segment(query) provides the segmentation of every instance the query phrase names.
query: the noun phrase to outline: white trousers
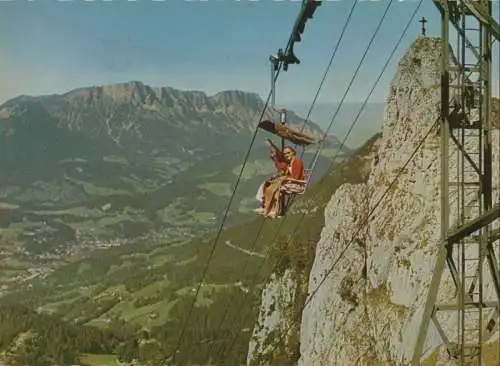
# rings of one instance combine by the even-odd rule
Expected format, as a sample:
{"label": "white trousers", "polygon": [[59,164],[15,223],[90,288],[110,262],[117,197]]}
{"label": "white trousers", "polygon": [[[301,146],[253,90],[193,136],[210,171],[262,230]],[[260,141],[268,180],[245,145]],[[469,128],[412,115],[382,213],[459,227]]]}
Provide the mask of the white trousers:
{"label": "white trousers", "polygon": [[256,198],[258,201],[263,202],[264,196],[263,198],[264,191],[264,187],[265,183],[262,183],[259,188],[257,193]]}

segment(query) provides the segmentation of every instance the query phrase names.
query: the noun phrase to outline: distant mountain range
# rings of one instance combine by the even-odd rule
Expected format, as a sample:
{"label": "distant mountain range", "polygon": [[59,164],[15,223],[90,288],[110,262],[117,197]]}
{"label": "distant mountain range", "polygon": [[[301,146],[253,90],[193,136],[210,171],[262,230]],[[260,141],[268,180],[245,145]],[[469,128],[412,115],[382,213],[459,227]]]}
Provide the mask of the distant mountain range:
{"label": "distant mountain range", "polygon": [[[203,160],[206,153],[214,154],[241,149],[241,141],[247,141],[257,122],[257,114],[263,109],[263,102],[257,95],[238,91],[229,91],[210,96],[198,91],[182,91],[169,88],[152,88],[139,82],[132,82],[123,84],[77,89],[65,94],[37,97],[20,96],[9,101],[0,107],[0,134],[5,137],[1,148],[0,169],[7,171],[9,177],[28,178],[52,177],[54,170],[61,172],[61,161],[72,159],[94,160],[118,154],[130,160],[139,162],[167,154],[184,161]],[[315,123],[308,123],[309,133],[320,137],[322,131]],[[303,121],[293,113],[289,113],[289,118],[292,125]],[[335,138],[331,138],[332,145],[339,143]],[[272,117],[272,113],[267,113],[267,117]]]}

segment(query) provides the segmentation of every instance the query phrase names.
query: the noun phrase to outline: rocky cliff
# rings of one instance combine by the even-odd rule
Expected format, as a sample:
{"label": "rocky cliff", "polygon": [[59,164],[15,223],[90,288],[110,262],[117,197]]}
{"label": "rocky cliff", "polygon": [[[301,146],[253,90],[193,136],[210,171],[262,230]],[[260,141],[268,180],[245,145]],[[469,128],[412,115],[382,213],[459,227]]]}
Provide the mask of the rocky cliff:
{"label": "rocky cliff", "polygon": [[[249,349],[248,364],[266,364],[287,337],[271,337],[269,332],[277,328],[291,329],[294,321],[300,321],[300,356],[287,355],[287,362],[270,364],[327,365],[396,365],[407,364],[411,358],[436,258],[440,233],[440,160],[438,120],[440,107],[440,39],[419,37],[406,52],[391,83],[385,111],[382,135],[378,141],[376,154],[370,161],[369,173],[365,182],[346,183],[336,190],[326,207],[324,214],[325,219],[321,237],[315,248],[315,258],[308,274],[308,297],[300,317],[287,317],[287,290],[296,288],[289,281],[286,270],[283,276],[274,275],[264,290],[260,320],[254,330],[254,337]],[[435,330],[430,326],[424,359],[431,364],[448,364],[447,355]],[[445,270],[443,300],[452,301],[453,293]],[[447,332],[456,329],[456,315],[441,319]],[[450,159],[450,174],[456,173],[456,155],[451,148]],[[498,149],[498,131],[494,131],[493,145]],[[471,202],[475,197],[465,196],[465,202]],[[492,161],[499,161],[497,149]],[[499,182],[494,181],[495,198]],[[416,149],[416,153],[407,165],[402,169]],[[492,289],[487,283],[486,291],[491,293]],[[456,219],[451,215],[451,226]],[[466,136],[465,143],[472,144]],[[424,143],[417,148],[426,135]],[[394,185],[390,184],[399,175]]]}

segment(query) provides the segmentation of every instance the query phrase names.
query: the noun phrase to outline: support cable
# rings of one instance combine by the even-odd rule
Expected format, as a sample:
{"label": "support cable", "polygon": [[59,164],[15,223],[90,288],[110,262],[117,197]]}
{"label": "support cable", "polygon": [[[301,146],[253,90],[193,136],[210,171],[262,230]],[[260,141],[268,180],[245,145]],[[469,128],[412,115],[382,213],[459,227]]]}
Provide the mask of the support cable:
{"label": "support cable", "polygon": [[[320,83],[317,89],[315,96],[311,105],[309,111],[300,131],[302,132],[306,125],[309,120],[310,115],[313,109],[333,62],[341,41],[342,41],[345,32],[358,2],[354,1],[349,14],[343,26],[341,33],[332,53],[330,59]],[[260,236],[264,227],[265,220],[262,220],[261,224],[257,233],[250,247],[250,251],[253,251]],[[233,302],[234,296],[231,296],[231,301],[229,301],[229,307],[226,307],[223,317],[222,317],[218,327],[220,331],[224,322],[229,311],[229,308]],[[248,265],[249,260],[248,258],[245,262],[243,269],[243,273],[245,273]],[[313,167],[314,167],[316,160],[315,158],[313,162]],[[213,352],[210,350],[209,355]],[[319,156],[317,153],[316,158]],[[272,240],[274,241],[276,237]]]}
{"label": "support cable", "polygon": [[[342,142],[341,146],[343,146],[359,117],[366,106],[367,103],[388,66],[403,38],[406,34],[411,24],[422,4],[422,0],[420,0],[410,18],[401,35],[399,39],[395,45],[384,66],[370,92],[366,98],[356,117],[351,126],[346,136]],[[305,216],[303,212],[302,217],[297,225],[295,230],[292,235],[293,236],[297,231],[301,223]],[[283,220],[277,232],[274,237],[273,242],[275,241],[284,222]],[[336,162],[336,158],[334,158],[329,168],[330,170]],[[248,310],[244,318],[243,323],[247,320],[246,319],[250,313]],[[277,267],[281,261],[277,261],[274,267],[274,271]],[[257,273],[254,278],[254,286],[259,273]],[[235,339],[233,337],[233,344]]]}
{"label": "support cable", "polygon": [[[272,91],[270,91],[267,98],[259,119],[259,121],[256,126],[248,149],[231,195],[225,210],[222,221],[215,238],[205,267],[202,274],[202,278],[198,285],[192,302],[189,309],[188,313],[177,342],[175,350],[172,356],[174,360],[179,349],[186,330],[200,290],[205,278],[216,248],[225,223],[227,219],[230,207],[235,196],[238,187],[242,177],[243,172],[249,157],[259,129],[258,125],[262,120],[265,114],[271,97]],[[282,63],[280,63],[273,82],[275,83],[281,71]],[[292,38],[289,38],[287,46],[287,50],[292,41]]]}
{"label": "support cable", "polygon": [[[340,254],[326,273],[323,277],[318,285],[310,295],[302,307],[301,313],[317,293],[326,280],[333,271],[338,263],[342,259],[346,252],[355,240],[361,229],[365,228],[373,214],[387,194],[394,185],[399,178],[402,173],[407,166],[413,159],[425,141],[439,121],[438,118],[433,124],[429,130],[416,148],[410,157],[403,166],[403,167],[399,169],[397,175],[391,182],[375,205],[370,212],[365,220],[351,238],[347,245],[343,248]],[[246,312],[244,322],[250,313],[250,311]],[[232,343],[233,345],[235,340],[233,336]],[[283,337],[282,333],[279,337]],[[278,266],[276,264],[275,268]]]}
{"label": "support cable", "polygon": [[391,182],[382,195],[370,211],[363,224],[358,229],[352,237],[348,244],[343,248],[338,257],[322,279],[317,287],[313,291],[304,305],[303,308],[307,306],[323,284],[328,276],[332,273],[335,267],[340,260],[344,255],[347,250],[352,244],[359,233],[363,227],[365,227],[375,211],[382,202],[383,199],[394,185],[408,165],[413,159],[416,154],[439,121],[439,119],[437,119],[417,146],[414,151],[410,157],[405,163],[398,171],[395,178]]}
{"label": "support cable", "polygon": [[340,44],[343,38],[345,32],[358,2],[359,1],[354,1],[349,14],[343,27],[340,35],[334,49],[332,53],[328,64],[322,78],[312,103],[309,109],[305,120],[299,132],[303,132],[306,125],[309,121],[310,116],[314,108],[320,92],[322,88],[334,60]]}
{"label": "support cable", "polygon": [[[347,138],[351,132],[374,91],[380,80],[387,68],[402,40],[406,34],[411,24],[422,4],[424,0],[420,0],[409,19],[400,37],[393,48],[388,58],[385,63],[381,72],[375,82],[370,92],[367,96],[362,106],[358,112],[351,126],[342,142],[341,147],[344,145]],[[292,235],[295,235],[299,228],[301,223],[305,216],[305,213],[303,213],[301,218],[294,231]],[[279,232],[284,224],[284,219],[280,225],[277,231],[271,244],[272,245],[278,236]],[[329,168],[330,171],[335,164],[336,158],[335,156]],[[246,318],[250,315],[250,311],[247,312],[242,323],[246,322]],[[254,277],[254,281],[253,286],[258,278],[259,270]],[[280,262],[279,259],[275,265],[273,271],[276,269]],[[234,336],[232,343],[229,349],[226,353],[230,351],[235,340]],[[320,185],[325,181],[319,183]]]}

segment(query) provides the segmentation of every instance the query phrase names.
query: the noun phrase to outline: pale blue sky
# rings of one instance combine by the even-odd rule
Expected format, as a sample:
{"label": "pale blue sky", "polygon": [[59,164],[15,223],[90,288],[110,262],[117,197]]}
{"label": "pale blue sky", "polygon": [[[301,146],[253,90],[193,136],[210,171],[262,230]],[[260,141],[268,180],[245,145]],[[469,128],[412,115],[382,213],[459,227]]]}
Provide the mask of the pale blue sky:
{"label": "pale blue sky", "polygon": [[[269,90],[269,55],[285,45],[301,2],[268,0],[217,0],[197,1],[177,0],[155,1],[151,0],[95,2],[44,0],[27,1],[15,0],[11,2],[0,2],[0,103],[19,94],[60,93],[79,87],[138,80],[150,85],[202,90],[210,94],[226,89],[238,89],[256,92],[266,97]],[[302,42],[296,45],[296,54],[303,62],[299,65],[292,65],[288,72],[280,75],[277,91],[277,103],[311,102],[352,3],[350,0],[325,1],[317,11],[315,17],[307,23]],[[358,0],[358,5],[320,97],[322,103],[336,102],[340,99],[389,0],[368,1]],[[387,18],[346,101],[363,101],[415,6],[418,0],[400,0],[394,2]],[[428,20],[428,34],[439,36],[439,14],[431,0],[424,0],[424,4],[371,101],[384,101],[389,83],[399,59],[409,45],[419,35],[420,25],[417,21],[423,14]]]}

